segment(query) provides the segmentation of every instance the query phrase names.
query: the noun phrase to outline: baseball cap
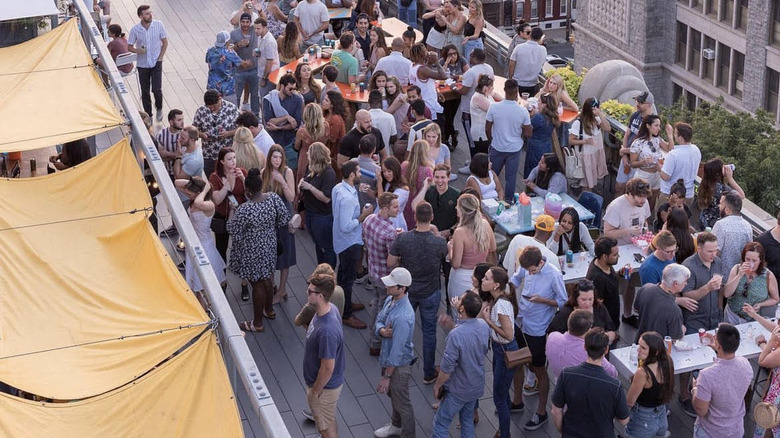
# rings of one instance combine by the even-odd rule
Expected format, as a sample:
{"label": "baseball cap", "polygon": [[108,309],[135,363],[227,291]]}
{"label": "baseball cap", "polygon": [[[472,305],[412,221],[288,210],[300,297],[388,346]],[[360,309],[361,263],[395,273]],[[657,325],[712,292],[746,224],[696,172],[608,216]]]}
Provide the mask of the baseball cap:
{"label": "baseball cap", "polygon": [[382,281],[386,287],[398,286],[402,286],[406,287],[410,286],[412,282],[412,278],[410,273],[407,269],[398,267],[394,269],[390,274],[381,278]]}
{"label": "baseball cap", "polygon": [[226,31],[221,31],[217,34],[216,39],[215,46],[218,47],[225,47],[225,46],[230,39],[230,34]]}
{"label": "baseball cap", "polygon": [[643,92],[633,98],[639,103],[643,103],[654,104],[654,98],[653,94],[648,91],[644,92]]}
{"label": "baseball cap", "polygon": [[555,220],[551,215],[544,215],[539,215],[536,219],[535,224],[535,228],[539,230],[549,232],[554,232]]}
{"label": "baseball cap", "polygon": [[240,17],[240,21],[246,19],[252,21],[252,15],[248,13],[242,13]]}

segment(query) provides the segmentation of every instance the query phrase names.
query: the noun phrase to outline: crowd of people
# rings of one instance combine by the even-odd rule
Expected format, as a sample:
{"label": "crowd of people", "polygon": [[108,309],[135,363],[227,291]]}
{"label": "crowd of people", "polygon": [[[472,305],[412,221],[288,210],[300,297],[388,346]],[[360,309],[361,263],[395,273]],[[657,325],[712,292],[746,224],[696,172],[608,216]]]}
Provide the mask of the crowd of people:
{"label": "crowd of people", "polygon": [[[331,27],[326,4],[317,0],[244,2],[231,18],[234,30],[219,32],[204,56],[210,72],[202,103],[188,126],[180,109],[169,110],[167,125],[153,136],[218,279],[225,283],[227,269],[242,279],[241,300],[253,302],[253,318],[240,323],[246,332],[264,332],[265,320],[277,317],[273,305],[288,298],[287,277],[296,260],[295,232],[304,228],[313,240],[318,266],[308,279],[307,303],[294,322],[307,329],[303,369],[310,415],[323,437],[337,436],[336,407],[345,378],[344,328],[369,329],[369,352],[382,365],[376,391],[391,397],[391,421],[373,435],[415,437],[416,421],[409,390],[413,366],[418,362],[412,340],[419,308],[423,378],[437,400],[431,436],[445,437],[457,415],[461,437],[473,437],[485,384],[486,358],[492,357],[492,396],[498,420],[497,437],[510,437],[511,413],[525,410],[524,398],[537,396],[536,408],[523,425],[527,431],[542,428],[550,417],[564,436],[614,436],[613,420],[623,423],[630,438],[661,436],[668,430],[666,411],[675,391],[683,410],[696,418],[695,437],[741,436],[745,406],[741,401],[753,376],[748,361],[734,354],[742,340],[735,325],[757,320],[771,332],[758,363],[767,368],[780,367],[780,332],[769,319],[779,302],[777,276],[780,272],[780,226],[757,237],[741,214],[744,193],[732,176],[734,169],[716,157],[707,161],[694,206],[694,182],[702,157],[688,124],[661,125],[651,92],[640,93],[620,153],[616,196],[603,213],[603,232],[592,233],[575,208],[564,208],[556,219],[544,213],[535,218],[533,236],[514,235],[505,254],[499,254],[493,219],[483,211],[482,199],[514,200],[519,171],[525,191],[534,196],[568,192],[570,185],[593,192],[607,173],[603,136],[611,129],[596,97],[586,98],[581,109],[566,93],[562,77],[553,75],[541,86],[537,78],[546,56],[543,31],[523,23],[517,28],[503,90],[494,90],[494,69],[484,61],[482,2],[470,0],[465,12],[458,0],[425,0],[424,39],[418,43],[412,27],[387,48],[382,30],[369,25],[382,14],[368,0],[357,0],[350,22]],[[161,64],[168,44],[165,29],[145,4],[123,47],[137,54],[143,104],[150,127],[153,110],[162,121]],[[694,377],[689,372],[676,375],[663,338],[679,339],[700,329],[718,331],[707,337],[719,360]],[[621,323],[633,325],[640,364],[626,392],[607,356],[620,340]],[[568,129],[568,144],[580,148],[584,175],[573,182],[564,172],[565,158],[560,155],[561,108],[581,112]],[[620,247],[653,230],[656,234],[641,267],[634,273],[618,266]],[[570,251],[592,256],[585,278],[566,286],[559,257]],[[318,74],[299,57],[313,46],[325,47],[325,39],[339,40],[328,65]],[[457,112],[460,116],[471,161],[453,173],[451,154],[458,146]],[[337,84],[366,82],[367,104],[348,103]],[[399,1],[399,14],[416,27],[416,2]],[[780,373],[772,373],[766,400],[780,403]],[[193,292],[203,289],[188,258],[185,276]],[[435,81],[456,81],[455,98],[444,98]],[[356,284],[372,292],[370,304],[356,300]],[[447,331],[445,346],[437,364],[437,334]],[[462,191],[450,185],[460,172],[469,175]],[[512,359],[520,351],[528,351],[527,365],[516,366]],[[67,151],[59,160],[65,163],[74,155]],[[117,23],[111,34],[122,39]],[[295,60],[296,70],[283,70]]]}

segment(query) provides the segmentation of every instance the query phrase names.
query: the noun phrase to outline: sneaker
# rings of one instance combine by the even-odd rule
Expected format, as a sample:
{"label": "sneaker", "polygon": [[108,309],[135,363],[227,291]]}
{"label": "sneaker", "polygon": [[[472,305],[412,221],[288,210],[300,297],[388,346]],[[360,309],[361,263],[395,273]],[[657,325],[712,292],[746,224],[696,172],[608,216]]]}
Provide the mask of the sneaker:
{"label": "sneaker", "polygon": [[250,103],[245,103],[241,106],[241,110],[244,111],[251,111],[251,107]]}
{"label": "sneaker", "polygon": [[302,414],[305,419],[313,422],[314,420],[315,422],[313,415],[310,410],[311,409],[306,408],[302,410]]}
{"label": "sneaker", "polygon": [[636,315],[632,315],[628,317],[622,316],[621,315],[621,320],[622,322],[631,326],[635,328],[638,328],[638,316]]}
{"label": "sneaker", "polygon": [[470,162],[468,161],[464,163],[464,166],[458,169],[458,173],[465,175],[470,175],[470,170],[469,166]]}
{"label": "sneaker", "polygon": [[523,395],[528,396],[532,396],[538,394],[538,383],[536,380],[533,385],[529,385],[525,384],[523,387]]}
{"label": "sneaker", "polygon": [[429,385],[434,383],[438,377],[438,371],[431,376],[425,377],[423,378],[423,382],[425,385]]}
{"label": "sneaker", "polygon": [[456,181],[458,179],[458,175],[455,173],[451,173],[449,179],[451,181]]}
{"label": "sneaker", "polygon": [[686,399],[688,400],[679,401],[682,406],[683,410],[685,414],[693,418],[694,418],[698,417],[693,406],[692,401],[691,399]]}
{"label": "sneaker", "polygon": [[158,110],[156,114],[156,118],[157,122],[162,122],[163,118],[163,113],[161,108],[160,110]]}
{"label": "sneaker", "polygon": [[541,415],[534,413],[531,420],[524,424],[524,428],[531,431],[536,430],[543,426],[548,420],[548,415]]}
{"label": "sneaker", "polygon": [[381,438],[387,438],[393,436],[397,436],[401,434],[402,428],[395,426],[391,424],[388,424],[378,429],[374,433],[374,437]]}
{"label": "sneaker", "polygon": [[522,403],[517,404],[513,403],[510,404],[510,412],[523,412],[524,410],[524,403],[520,402]]}

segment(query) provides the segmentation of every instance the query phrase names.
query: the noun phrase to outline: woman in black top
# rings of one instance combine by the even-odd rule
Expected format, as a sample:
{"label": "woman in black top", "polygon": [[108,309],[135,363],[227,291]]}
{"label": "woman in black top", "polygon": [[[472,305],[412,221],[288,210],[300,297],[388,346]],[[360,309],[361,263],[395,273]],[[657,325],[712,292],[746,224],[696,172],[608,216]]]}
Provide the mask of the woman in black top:
{"label": "woman in black top", "polygon": [[305,177],[301,179],[298,185],[300,196],[305,212],[306,228],[314,241],[318,264],[327,263],[335,270],[336,264],[336,257],[333,247],[333,219],[331,201],[331,192],[336,183],[336,177],[335,172],[331,166],[330,150],[322,142],[315,142],[310,145],[307,153],[308,157],[308,169]]}
{"label": "woman in black top", "polygon": [[[444,112],[437,115],[437,119],[443,120],[442,131],[442,137],[443,143],[447,145],[451,151],[456,150],[458,143],[458,132],[454,126],[454,120],[461,102],[461,96],[457,93],[448,93],[446,99],[441,102]],[[449,78],[456,82],[469,67],[465,59],[459,55],[458,49],[454,45],[450,44],[443,47],[441,51],[441,57],[438,61]]]}
{"label": "woman in black top", "polygon": [[666,408],[665,404],[671,399],[674,389],[673,377],[674,373],[673,363],[667,352],[663,338],[657,332],[645,332],[639,339],[637,352],[638,366],[630,387],[626,396],[628,406],[631,408],[629,422],[626,429],[629,436],[637,438],[664,436],[668,428]]}
{"label": "woman in black top", "polygon": [[610,344],[614,343],[618,337],[614,324],[606,308],[595,299],[595,292],[593,282],[584,279],[579,281],[575,286],[571,296],[564,306],[557,312],[548,328],[548,333],[556,331],[562,333],[566,333],[568,319],[572,312],[577,309],[582,309],[592,312],[594,317],[593,327],[602,327],[610,340]]}
{"label": "woman in black top", "polygon": [[484,45],[483,41],[484,35],[484,27],[483,6],[481,0],[471,0],[468,5],[468,17],[464,27],[463,36],[464,34],[464,57],[467,62],[470,62],[469,55],[475,48],[484,49]]}

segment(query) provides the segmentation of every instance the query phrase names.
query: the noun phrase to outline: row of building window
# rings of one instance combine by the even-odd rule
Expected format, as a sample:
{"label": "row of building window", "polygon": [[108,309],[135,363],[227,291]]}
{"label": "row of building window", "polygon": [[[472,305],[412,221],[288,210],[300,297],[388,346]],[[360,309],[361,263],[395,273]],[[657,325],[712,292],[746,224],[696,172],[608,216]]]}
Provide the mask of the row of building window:
{"label": "row of building window", "polygon": [[573,0],[530,0],[531,19],[534,20],[539,18],[539,7],[541,2],[544,9],[545,18],[551,18],[555,16],[555,7],[554,2],[558,2],[559,17],[565,17],[567,14],[567,2]]}
{"label": "row of building window", "polygon": [[703,34],[699,31],[678,21],[677,26],[675,62],[679,65],[701,78],[722,89],[727,93],[741,99],[744,85],[744,71],[745,55],[738,51]]}
{"label": "row of building window", "polygon": [[[678,2],[683,4],[718,21],[722,22],[734,28],[744,32],[747,29],[749,0],[678,0]],[[770,0],[771,12],[769,27],[768,43],[772,45],[780,47],[780,0]]]}

